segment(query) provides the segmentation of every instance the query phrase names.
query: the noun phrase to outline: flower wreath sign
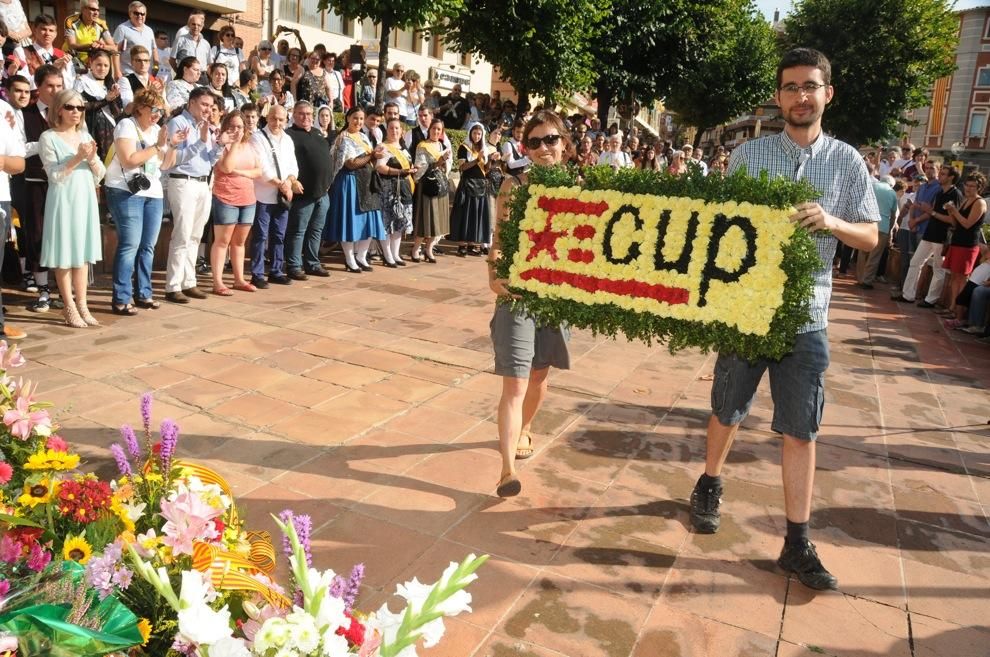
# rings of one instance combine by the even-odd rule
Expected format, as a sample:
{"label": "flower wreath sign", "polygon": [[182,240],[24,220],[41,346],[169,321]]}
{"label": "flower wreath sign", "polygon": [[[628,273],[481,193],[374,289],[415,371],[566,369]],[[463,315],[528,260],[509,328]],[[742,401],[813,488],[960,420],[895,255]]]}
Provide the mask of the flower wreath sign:
{"label": "flower wreath sign", "polygon": [[741,170],[729,176],[703,176],[697,168],[681,178],[651,171],[598,167],[587,170],[580,186],[575,172],[561,167],[533,167],[526,185],[516,189],[510,201],[510,220],[502,222],[499,234],[503,250],[495,270],[520,297],[512,302],[544,324],[564,323],[614,337],[620,332],[631,339],[666,342],[672,351],[689,346],[735,353],[746,358],[780,358],[790,350],[798,329],[808,321],[814,271],[824,266],[810,235],[787,220],[795,205],[819,196],[809,182],[751,177]]}

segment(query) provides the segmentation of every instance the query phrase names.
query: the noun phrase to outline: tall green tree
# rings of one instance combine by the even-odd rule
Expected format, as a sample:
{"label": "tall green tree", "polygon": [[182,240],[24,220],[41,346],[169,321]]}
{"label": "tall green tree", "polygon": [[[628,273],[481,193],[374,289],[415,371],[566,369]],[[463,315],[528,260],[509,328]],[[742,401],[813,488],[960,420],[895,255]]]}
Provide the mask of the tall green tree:
{"label": "tall green tree", "polygon": [[442,30],[445,40],[462,51],[478,53],[499,69],[502,78],[511,83],[519,95],[521,105],[532,94],[542,95],[550,105],[572,91],[589,88],[595,79],[596,63],[590,47],[596,40],[608,38],[602,31],[602,19],[610,10],[611,0],[465,0],[463,12],[451,18]]}
{"label": "tall green tree", "polygon": [[611,106],[618,99],[634,97],[644,105],[667,95],[675,82],[697,66],[702,59],[706,44],[714,38],[721,38],[723,34],[712,29],[728,0],[612,0],[612,10],[604,15],[600,28],[605,36],[592,44],[592,51],[596,61],[596,77],[593,87],[598,102],[599,116],[604,126]]}
{"label": "tall green tree", "polygon": [[439,24],[447,18],[460,12],[463,7],[463,0],[320,0],[318,7],[321,10],[332,9],[345,18],[361,20],[370,19],[380,26],[379,71],[375,94],[376,104],[381,104],[384,99],[388,65],[389,42],[393,29],[410,29]]}
{"label": "tall green tree", "polygon": [[699,61],[688,71],[684,71],[665,99],[667,107],[678,114],[684,122],[697,128],[694,145],[699,144],[703,131],[726,122],[738,115],[749,111],[770,98],[774,89],[777,58],[777,44],[775,32],[750,0],[730,0],[716,19],[712,32],[715,36],[704,48]]}
{"label": "tall green tree", "polygon": [[868,2],[860,0],[799,0],[793,12],[786,17],[784,41],[788,47],[814,47],[828,56],[832,66],[832,82],[836,93],[822,120],[825,130],[852,144],[872,143],[894,137],[908,110],[928,105],[930,87],[936,80],[953,72],[958,39],[959,17],[952,12],[952,0],[887,0]]}

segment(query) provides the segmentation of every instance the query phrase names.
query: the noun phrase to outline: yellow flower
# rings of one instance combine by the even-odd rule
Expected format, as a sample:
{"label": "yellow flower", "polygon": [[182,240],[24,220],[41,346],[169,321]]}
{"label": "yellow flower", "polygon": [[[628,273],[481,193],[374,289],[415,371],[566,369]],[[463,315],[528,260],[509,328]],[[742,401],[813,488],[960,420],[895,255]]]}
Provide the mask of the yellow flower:
{"label": "yellow flower", "polygon": [[27,470],[46,470],[50,471],[71,470],[78,466],[80,459],[79,455],[56,451],[51,449],[45,449],[31,455],[23,467]]}
{"label": "yellow flower", "polygon": [[92,546],[81,536],[70,536],[65,542],[63,546],[63,558],[68,561],[69,560],[84,564],[89,560],[92,555]]}
{"label": "yellow flower", "polygon": [[27,506],[33,508],[40,504],[46,504],[50,502],[57,491],[57,483],[53,483],[46,477],[34,483],[25,483],[24,488],[24,493],[18,497],[17,502],[22,506]]}
{"label": "yellow flower", "polygon": [[160,474],[152,472],[147,472],[144,477],[146,481],[151,482],[163,482],[164,480]]}
{"label": "yellow flower", "polygon": [[138,622],[137,626],[142,638],[142,647],[148,644],[152,631],[152,627],[150,621],[146,618],[142,617]]}

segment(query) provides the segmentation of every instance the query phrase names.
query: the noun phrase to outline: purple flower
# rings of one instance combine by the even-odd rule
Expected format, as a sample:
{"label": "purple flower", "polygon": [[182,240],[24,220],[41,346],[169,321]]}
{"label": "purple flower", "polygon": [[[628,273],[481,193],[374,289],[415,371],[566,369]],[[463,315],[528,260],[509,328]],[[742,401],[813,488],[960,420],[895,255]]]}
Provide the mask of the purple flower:
{"label": "purple flower", "polygon": [[116,462],[119,473],[123,476],[129,476],[133,474],[131,466],[122,446],[117,443],[113,443],[110,448],[110,450]]}
{"label": "purple flower", "polygon": [[13,540],[9,536],[5,535],[0,540],[0,561],[5,563],[12,564],[20,559],[22,552],[22,544]]}
{"label": "purple flower", "polygon": [[133,458],[138,458],[140,455],[140,449],[138,441],[133,429],[129,424],[123,424],[120,429],[120,433],[126,447],[128,454]]}
{"label": "purple flower", "polygon": [[332,581],[329,590],[329,596],[339,599],[342,599],[347,587],[347,580],[341,576],[337,575]]}
{"label": "purple flower", "polygon": [[152,398],[151,393],[144,393],[141,397],[140,404],[140,408],[144,429],[146,434],[150,433],[151,422]]}
{"label": "purple flower", "polygon": [[160,460],[162,471],[168,473],[171,469],[172,460],[174,456],[179,436],[179,427],[174,421],[167,419],[162,422],[160,429],[161,443],[160,456]]}
{"label": "purple flower", "polygon": [[[100,600],[113,593],[115,584],[122,588],[129,586],[132,573],[126,569],[122,568],[118,572],[118,564],[122,556],[122,549],[119,543],[115,542],[106,546],[104,554],[92,557],[86,565],[85,570],[85,577],[88,584],[99,592]],[[120,575],[124,570],[128,571],[126,575]]]}
{"label": "purple flower", "polygon": [[[291,523],[295,530],[299,541],[305,554],[307,566],[312,566],[311,541],[312,521],[310,515],[295,515],[290,509],[286,509],[279,513],[279,519],[283,524],[287,524]],[[283,550],[287,558],[293,556],[292,547],[288,536],[283,535]]]}
{"label": "purple flower", "polygon": [[365,572],[365,565],[363,563],[353,566],[350,577],[347,583],[347,587],[342,597],[345,604],[345,611],[351,611],[359,593],[360,585],[363,579]]}
{"label": "purple flower", "polygon": [[4,579],[0,581],[0,598],[6,596],[10,589],[10,585],[9,580]]}
{"label": "purple flower", "polygon": [[120,589],[125,590],[130,586],[133,576],[133,572],[129,569],[122,567],[114,573],[112,579],[113,583]]}

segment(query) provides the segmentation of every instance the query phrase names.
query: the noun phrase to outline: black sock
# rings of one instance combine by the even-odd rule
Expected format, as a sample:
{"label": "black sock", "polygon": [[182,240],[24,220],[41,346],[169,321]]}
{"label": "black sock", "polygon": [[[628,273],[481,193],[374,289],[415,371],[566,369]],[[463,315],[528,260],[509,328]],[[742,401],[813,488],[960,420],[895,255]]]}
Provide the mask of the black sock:
{"label": "black sock", "polygon": [[787,531],[785,541],[786,544],[791,545],[797,545],[804,542],[808,539],[809,522],[797,523],[787,520]]}
{"label": "black sock", "polygon": [[720,476],[715,476],[713,477],[706,474],[708,473],[703,473],[699,479],[698,484],[703,486],[707,488],[716,487],[721,487],[722,481]]}

